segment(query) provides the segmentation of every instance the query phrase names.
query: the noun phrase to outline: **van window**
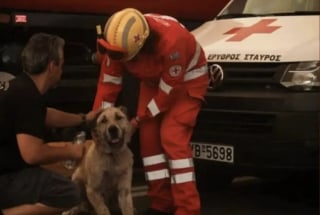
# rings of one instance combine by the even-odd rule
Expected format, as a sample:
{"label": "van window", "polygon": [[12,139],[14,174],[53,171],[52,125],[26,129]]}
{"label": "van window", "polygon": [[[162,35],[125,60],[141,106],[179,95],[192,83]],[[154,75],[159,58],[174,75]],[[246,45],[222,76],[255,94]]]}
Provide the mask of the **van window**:
{"label": "van window", "polygon": [[320,7],[319,0],[267,0],[269,1],[263,0],[235,0],[223,11],[222,15],[231,14],[253,14],[260,15],[258,14],[287,13],[293,13],[297,11],[302,12],[304,11],[309,12],[319,12]]}
{"label": "van window", "polygon": [[267,1],[263,0],[248,0],[244,9],[244,13],[253,13],[257,14],[272,13],[283,13],[299,11],[315,11],[319,10],[319,1],[317,0],[280,0],[282,1],[276,0],[271,0]]}

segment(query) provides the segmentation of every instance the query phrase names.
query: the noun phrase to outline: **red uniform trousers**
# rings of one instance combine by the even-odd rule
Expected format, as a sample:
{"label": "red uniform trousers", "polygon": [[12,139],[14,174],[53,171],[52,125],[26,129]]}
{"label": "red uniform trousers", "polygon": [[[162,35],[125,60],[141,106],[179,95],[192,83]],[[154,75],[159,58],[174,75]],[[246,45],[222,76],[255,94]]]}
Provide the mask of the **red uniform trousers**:
{"label": "red uniform trousers", "polygon": [[[200,215],[200,200],[195,181],[195,177],[190,140],[196,120],[197,115],[201,107],[202,100],[190,97],[185,88],[181,87],[172,91],[170,95],[172,99],[168,110],[155,117],[141,121],[140,126],[140,145],[146,178],[149,188],[148,193],[151,203],[150,207],[164,212],[175,213],[175,215]],[[147,104],[156,93],[158,88],[150,86],[143,82],[140,83],[140,94],[138,108],[138,114],[146,110]]]}

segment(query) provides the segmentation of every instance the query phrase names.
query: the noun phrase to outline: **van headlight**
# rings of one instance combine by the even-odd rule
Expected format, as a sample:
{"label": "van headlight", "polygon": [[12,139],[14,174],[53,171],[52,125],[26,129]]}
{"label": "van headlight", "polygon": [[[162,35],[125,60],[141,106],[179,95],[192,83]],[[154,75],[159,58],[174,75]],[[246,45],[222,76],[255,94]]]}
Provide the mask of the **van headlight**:
{"label": "van headlight", "polygon": [[280,81],[281,84],[286,87],[298,90],[302,90],[307,91],[314,90],[320,86],[320,62],[318,61],[313,61],[309,62],[305,62],[290,64],[287,67]]}

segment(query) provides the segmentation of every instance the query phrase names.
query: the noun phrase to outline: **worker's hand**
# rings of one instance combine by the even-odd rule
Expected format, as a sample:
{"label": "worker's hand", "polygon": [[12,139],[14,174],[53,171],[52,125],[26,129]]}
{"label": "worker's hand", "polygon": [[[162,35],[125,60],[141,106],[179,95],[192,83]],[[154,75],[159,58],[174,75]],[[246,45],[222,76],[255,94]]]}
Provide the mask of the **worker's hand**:
{"label": "worker's hand", "polygon": [[138,117],[135,117],[130,120],[131,128],[131,134],[133,135],[139,127],[139,123],[140,121]]}
{"label": "worker's hand", "polygon": [[150,119],[152,116],[148,109],[147,108],[144,115],[139,115],[131,119],[130,121],[132,129],[132,135],[139,127],[140,122],[144,120]]}

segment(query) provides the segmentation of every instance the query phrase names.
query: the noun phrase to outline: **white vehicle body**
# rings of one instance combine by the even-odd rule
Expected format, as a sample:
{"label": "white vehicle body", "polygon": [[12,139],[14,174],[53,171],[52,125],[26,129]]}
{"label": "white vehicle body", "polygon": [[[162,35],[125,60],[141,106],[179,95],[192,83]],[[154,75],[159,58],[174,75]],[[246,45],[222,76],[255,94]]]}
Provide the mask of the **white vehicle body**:
{"label": "white vehicle body", "polygon": [[315,61],[320,59],[320,43],[319,45],[320,32],[319,28],[320,24],[319,16],[312,16],[275,16],[225,19],[215,20],[208,22],[193,32],[204,48],[208,61],[221,62],[235,61],[242,62],[286,62],[309,61]]}
{"label": "white vehicle body", "polygon": [[[320,6],[318,0],[234,0],[228,4],[214,20],[206,22],[198,28],[192,31],[199,43],[204,49],[212,76],[212,82],[216,81],[218,71],[223,79],[218,87],[209,89],[207,95],[205,107],[199,114],[199,125],[195,129],[192,145],[196,164],[200,163],[198,170],[203,172],[204,178],[208,178],[208,164],[217,167],[222,166],[225,172],[230,167],[237,174],[242,174],[239,167],[255,175],[259,170],[272,169],[287,169],[302,170],[318,168],[318,146],[320,98],[319,88],[320,84]],[[205,131],[207,127],[211,127],[211,133]]]}

